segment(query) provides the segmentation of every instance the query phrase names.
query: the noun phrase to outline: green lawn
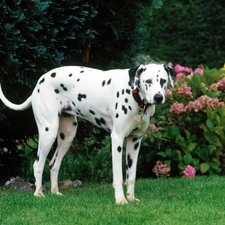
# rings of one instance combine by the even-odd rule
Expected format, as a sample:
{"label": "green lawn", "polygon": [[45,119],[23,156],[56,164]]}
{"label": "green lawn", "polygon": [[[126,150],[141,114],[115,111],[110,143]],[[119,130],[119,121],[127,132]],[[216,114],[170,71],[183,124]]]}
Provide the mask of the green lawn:
{"label": "green lawn", "polygon": [[43,198],[36,198],[30,193],[22,193],[6,190],[0,190],[0,225],[18,225],[22,224],[31,225],[61,225],[79,224],[86,225],[90,224],[97,225],[109,225],[138,224],[143,225],[147,224],[170,225],[177,225],[188,224],[195,225],[199,224],[216,225],[225,224],[225,177],[202,177],[192,179],[184,178],[156,179],[142,179],[137,181],[136,186],[136,197],[140,198],[140,203],[130,203],[126,205],[116,205],[114,201],[114,194],[111,184],[85,184],[81,187],[74,190],[68,190],[63,192],[64,196],[53,196],[49,191],[45,192],[46,196]]}

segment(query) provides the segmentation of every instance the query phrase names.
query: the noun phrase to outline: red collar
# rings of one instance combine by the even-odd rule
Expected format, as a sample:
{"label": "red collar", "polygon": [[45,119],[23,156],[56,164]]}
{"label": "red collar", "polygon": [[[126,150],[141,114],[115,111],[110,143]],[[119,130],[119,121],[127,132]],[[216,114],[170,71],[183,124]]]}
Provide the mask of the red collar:
{"label": "red collar", "polygon": [[140,89],[136,88],[132,90],[132,94],[134,99],[138,104],[139,107],[142,108],[146,109],[151,106],[154,104],[147,103],[149,104],[145,104],[143,100],[141,100],[141,98],[139,94],[139,90]]}

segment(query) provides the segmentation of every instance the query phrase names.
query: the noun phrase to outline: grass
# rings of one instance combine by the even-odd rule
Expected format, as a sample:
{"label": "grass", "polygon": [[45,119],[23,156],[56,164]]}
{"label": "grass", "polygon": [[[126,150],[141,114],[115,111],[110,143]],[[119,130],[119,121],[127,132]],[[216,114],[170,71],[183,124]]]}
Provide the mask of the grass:
{"label": "grass", "polygon": [[64,196],[53,196],[49,191],[45,192],[45,198],[36,198],[30,193],[21,193],[9,190],[0,190],[0,225],[51,225],[55,224],[60,225],[68,225],[73,224],[80,225],[121,225],[125,224],[146,225],[177,225],[190,224],[201,225],[205,224],[210,225],[212,224],[221,225],[225,223],[225,178],[215,176],[205,177],[201,176],[193,179],[182,178],[160,179],[142,179],[137,181],[136,186],[136,196],[141,200],[140,203],[133,202],[126,205],[116,205],[114,201],[114,194],[111,184],[85,184],[81,187],[74,190],[68,190],[63,192]]}

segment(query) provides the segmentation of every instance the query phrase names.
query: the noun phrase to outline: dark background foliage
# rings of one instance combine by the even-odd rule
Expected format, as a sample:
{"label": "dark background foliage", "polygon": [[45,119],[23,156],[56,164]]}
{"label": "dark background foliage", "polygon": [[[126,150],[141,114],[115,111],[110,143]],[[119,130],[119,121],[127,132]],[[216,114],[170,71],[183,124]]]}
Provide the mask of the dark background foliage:
{"label": "dark background foliage", "polygon": [[216,67],[218,68],[223,67],[225,55],[224,35],[225,25],[225,2],[217,0],[194,0],[196,1],[188,0],[176,0],[172,1],[168,0],[164,0],[162,8],[153,11],[153,15],[146,20],[147,22],[145,26],[147,30],[146,34],[149,36],[145,38],[145,51],[154,59],[164,60],[168,62],[178,63],[183,65],[190,66],[194,68],[200,64],[206,65],[210,68]]}

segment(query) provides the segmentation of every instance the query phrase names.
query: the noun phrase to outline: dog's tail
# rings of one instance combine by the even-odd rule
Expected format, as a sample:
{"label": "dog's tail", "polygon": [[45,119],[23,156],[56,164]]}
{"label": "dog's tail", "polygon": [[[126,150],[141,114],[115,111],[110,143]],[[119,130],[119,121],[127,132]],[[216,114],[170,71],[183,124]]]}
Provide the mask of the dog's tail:
{"label": "dog's tail", "polygon": [[20,111],[21,111],[25,110],[31,106],[31,95],[24,103],[20,104],[15,104],[10,102],[4,95],[2,91],[1,84],[0,85],[0,98],[3,103],[8,107],[13,110]]}

